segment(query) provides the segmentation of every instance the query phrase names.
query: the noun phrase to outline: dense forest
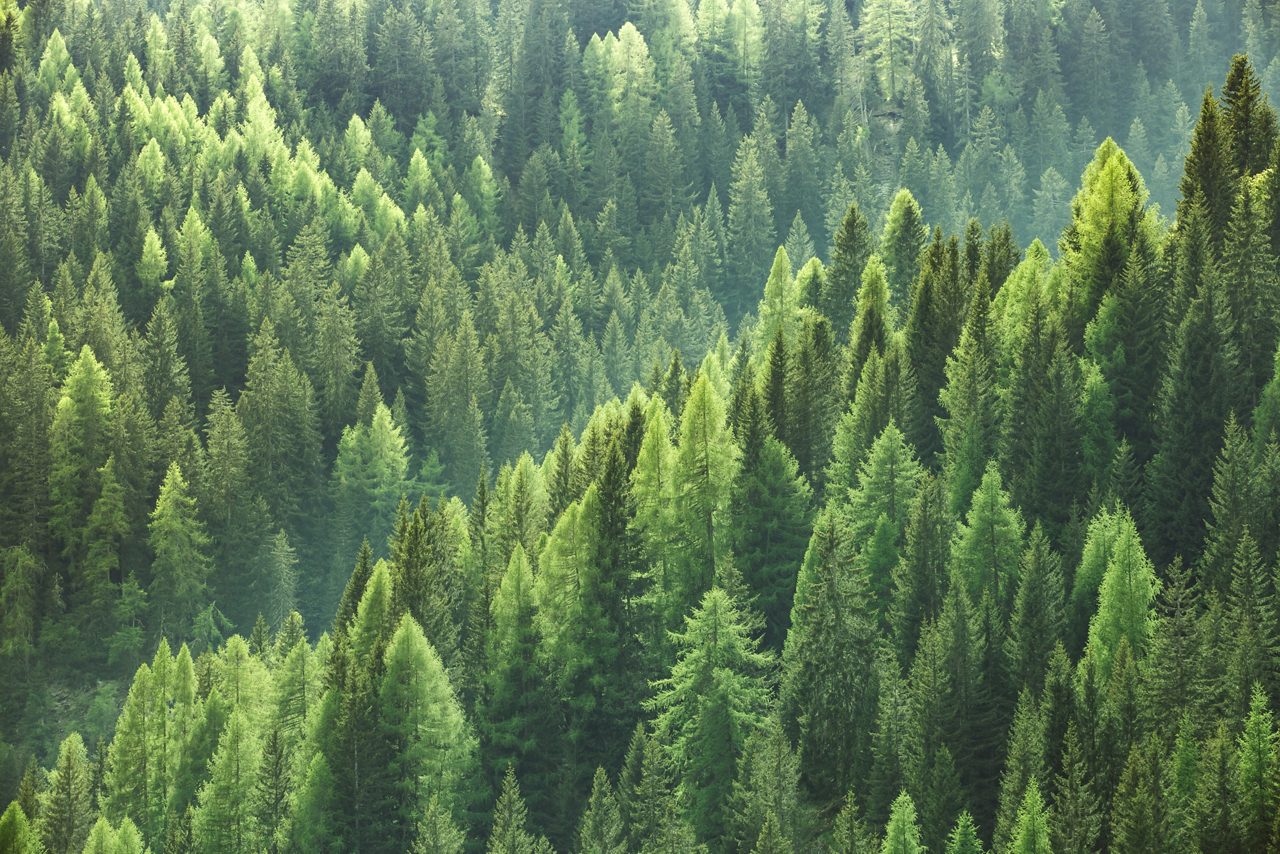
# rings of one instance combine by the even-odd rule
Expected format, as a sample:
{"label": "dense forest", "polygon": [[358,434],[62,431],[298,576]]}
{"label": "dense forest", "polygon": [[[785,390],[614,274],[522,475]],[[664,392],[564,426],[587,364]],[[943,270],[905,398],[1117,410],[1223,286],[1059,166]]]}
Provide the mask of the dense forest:
{"label": "dense forest", "polygon": [[0,854],[169,854],[238,852],[1044,854],[1280,851],[1280,128],[1267,94],[1280,91],[1280,9],[1262,0],[16,0],[0,0],[0,807]]}

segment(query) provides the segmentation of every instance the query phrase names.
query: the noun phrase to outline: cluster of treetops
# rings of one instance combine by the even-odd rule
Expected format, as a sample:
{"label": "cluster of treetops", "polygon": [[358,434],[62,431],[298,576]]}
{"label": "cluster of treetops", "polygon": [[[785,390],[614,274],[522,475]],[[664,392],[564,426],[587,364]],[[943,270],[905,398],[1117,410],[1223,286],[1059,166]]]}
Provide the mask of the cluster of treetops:
{"label": "cluster of treetops", "polygon": [[[1280,845],[1280,625],[1276,572],[1280,532],[1280,145],[1261,77],[1242,56],[1192,124],[1178,94],[1205,69],[1169,66],[1186,43],[1199,63],[1243,41],[1266,63],[1278,31],[1263,3],[866,2],[855,9],[809,2],[502,3],[495,14],[466,0],[392,4],[0,3],[0,784],[0,852],[561,851],[1263,851]],[[1128,125],[1133,153],[1169,196],[1165,218],[1131,158],[1091,128]],[[1060,175],[1029,197],[1022,162]],[[972,209],[1013,226],[962,225]],[[1084,172],[1073,200],[1060,176]]]}

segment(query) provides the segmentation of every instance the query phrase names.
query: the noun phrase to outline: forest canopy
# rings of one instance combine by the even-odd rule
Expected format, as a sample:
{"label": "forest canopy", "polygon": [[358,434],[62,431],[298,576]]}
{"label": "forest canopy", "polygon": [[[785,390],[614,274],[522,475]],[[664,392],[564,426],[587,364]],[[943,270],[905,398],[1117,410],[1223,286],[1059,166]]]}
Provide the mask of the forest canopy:
{"label": "forest canopy", "polygon": [[1280,92],[1280,11],[1255,0],[0,0],[0,854],[211,854],[224,852],[1033,854],[1280,851],[1280,122],[1268,96]]}

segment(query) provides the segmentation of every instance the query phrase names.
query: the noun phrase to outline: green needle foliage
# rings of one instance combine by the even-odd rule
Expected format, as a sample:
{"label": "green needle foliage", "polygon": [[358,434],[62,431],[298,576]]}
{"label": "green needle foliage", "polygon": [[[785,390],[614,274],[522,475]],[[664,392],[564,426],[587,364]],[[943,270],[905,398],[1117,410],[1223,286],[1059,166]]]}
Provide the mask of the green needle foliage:
{"label": "green needle foliage", "polygon": [[253,852],[575,854],[1254,852],[1280,848],[1280,141],[1278,20],[1268,2],[976,0],[467,0],[293,3],[0,0],[0,854]]}

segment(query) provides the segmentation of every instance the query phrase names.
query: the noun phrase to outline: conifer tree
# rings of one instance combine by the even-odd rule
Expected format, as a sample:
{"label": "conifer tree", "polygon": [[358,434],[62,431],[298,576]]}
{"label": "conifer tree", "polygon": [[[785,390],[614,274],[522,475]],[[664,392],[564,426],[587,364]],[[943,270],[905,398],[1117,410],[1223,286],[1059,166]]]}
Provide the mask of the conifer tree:
{"label": "conifer tree", "polygon": [[390,747],[390,762],[386,769],[385,800],[378,812],[389,825],[387,846],[398,832],[400,837],[393,847],[404,849],[411,847],[418,823],[425,818],[431,798],[456,815],[465,804],[464,788],[474,772],[475,742],[441,661],[412,617],[403,616],[385,651],[385,666],[378,697],[382,733]]}
{"label": "conifer tree", "polygon": [[494,820],[487,847],[487,854],[536,854],[549,846],[539,844],[543,840],[536,840],[526,829],[527,811],[513,770],[508,768],[497,803],[493,812]]}
{"label": "conifer tree", "polygon": [[1195,125],[1180,187],[1179,219],[1184,218],[1185,209],[1194,205],[1204,206],[1208,221],[1210,239],[1214,246],[1220,246],[1225,235],[1239,173],[1234,162],[1230,136],[1223,122],[1220,105],[1210,89],[1206,89],[1202,100],[1199,117]]}
{"label": "conifer tree", "polygon": [[753,734],[749,741],[732,797],[734,817],[733,824],[735,834],[745,848],[751,838],[764,838],[766,826],[771,825],[770,835],[780,850],[792,850],[803,845],[809,822],[800,788],[800,767],[798,758],[777,717],[771,714],[762,729]]}
{"label": "conifer tree", "polygon": [[83,742],[79,734],[73,732],[59,747],[57,759],[49,774],[46,790],[40,795],[38,830],[46,851],[58,854],[78,854],[88,836],[94,813],[90,797],[91,771]]}
{"label": "conifer tree", "polygon": [[374,543],[383,544],[391,534],[396,506],[407,490],[408,453],[400,425],[395,423],[388,408],[379,402],[369,421],[344,428],[334,467],[332,488],[338,517],[341,521],[340,543],[335,558],[342,567],[348,565],[357,547],[357,539],[363,537]]}
{"label": "conifer tree", "polygon": [[438,798],[433,796],[427,805],[426,811],[418,825],[412,850],[413,854],[462,854],[466,841],[464,834],[454,824],[447,810],[440,805]]}
{"label": "conifer tree", "polygon": [[1243,729],[1238,737],[1235,758],[1231,769],[1230,789],[1232,796],[1230,803],[1234,834],[1242,850],[1258,850],[1265,847],[1271,833],[1277,795],[1278,778],[1277,739],[1273,715],[1268,707],[1266,697],[1261,688],[1255,685]]}
{"label": "conifer tree", "polygon": [[1154,568],[1146,555],[1133,522],[1126,513],[1119,518],[1115,536],[1098,593],[1097,610],[1089,626],[1087,654],[1095,660],[1104,679],[1110,672],[1111,662],[1123,640],[1134,654],[1140,656],[1147,650],[1152,624],[1151,606],[1160,586]]}
{"label": "conifer tree", "polygon": [[36,832],[16,799],[10,803],[0,818],[0,849],[17,854],[36,854],[47,849],[43,847]]}
{"label": "conifer tree", "polygon": [[1113,845],[1124,850],[1170,850],[1172,842],[1167,812],[1162,808],[1163,789],[1166,785],[1162,749],[1153,735],[1132,747],[1114,794],[1111,817],[1111,837]]}
{"label": "conifer tree", "polygon": [[766,277],[770,251],[775,239],[773,208],[767,184],[767,176],[757,155],[757,148],[748,138],[740,147],[733,165],[733,177],[729,189],[727,245],[729,265],[727,271],[730,288],[724,299],[730,317],[738,317],[748,304],[749,295],[757,293],[761,283]]}
{"label": "conifer tree", "polygon": [[73,567],[73,581],[67,593],[71,606],[81,609],[82,628],[90,635],[108,634],[114,629],[112,607],[117,591],[117,580],[122,581],[120,550],[131,531],[124,504],[124,491],[115,473],[115,457],[110,455],[98,473],[100,493],[93,505],[85,530],[86,546],[83,561]]}
{"label": "conifer tree", "polygon": [[1048,830],[1044,815],[1039,811],[1043,808],[1038,789],[1044,783],[1045,769],[1044,717],[1039,703],[1029,691],[1024,689],[1019,698],[1010,735],[1005,768],[1000,781],[999,811],[997,817],[994,839],[996,850],[1019,850],[1009,848],[1019,836],[1023,823],[1021,814],[1028,809],[1027,794],[1035,788],[1033,808],[1037,814],[1031,818],[1033,840],[1047,836]]}
{"label": "conifer tree", "polygon": [[1263,171],[1266,167],[1278,134],[1276,113],[1262,93],[1261,83],[1248,57],[1238,54],[1232,58],[1230,67],[1222,92],[1222,124],[1230,162],[1236,174],[1243,177],[1250,177]]}
{"label": "conifer tree", "polygon": [[889,619],[900,660],[904,665],[912,658],[923,627],[942,610],[951,551],[951,521],[947,511],[944,485],[938,477],[926,476],[922,481],[912,506],[900,560],[893,570],[893,589],[889,609]]}
{"label": "conifer tree", "polygon": [[983,846],[972,817],[966,810],[960,814],[947,840],[946,854],[983,854]]}
{"label": "conifer tree", "polygon": [[1006,614],[1018,588],[1019,567],[1024,541],[1024,524],[1020,513],[1011,506],[1008,494],[1002,489],[1000,474],[993,462],[988,465],[963,522],[958,526],[952,542],[952,566],[959,579],[964,583],[971,602],[978,602],[988,593]]}
{"label": "conifer tree", "polygon": [[888,824],[885,831],[885,837],[880,848],[881,854],[921,854],[925,850],[920,839],[920,833],[914,802],[904,790],[893,803]]}
{"label": "conifer tree", "polygon": [[66,556],[73,557],[83,552],[82,533],[95,501],[101,491],[98,474],[105,463],[115,432],[113,417],[113,385],[107,371],[86,344],[69,369],[62,388],[49,432],[50,452],[49,489],[51,530]]}
{"label": "conifer tree", "polygon": [[891,329],[889,293],[885,266],[877,255],[872,255],[865,265],[861,275],[853,324],[849,334],[850,341],[849,358],[846,368],[846,388],[852,390],[856,385],[873,350],[883,357],[886,350]]}
{"label": "conifer tree", "polygon": [[862,778],[869,764],[869,730],[875,713],[872,670],[875,630],[874,613],[866,576],[852,556],[855,542],[835,511],[829,508],[819,515],[797,581],[795,602],[782,656],[781,711],[788,732],[795,737],[806,787],[822,801],[832,801],[848,790],[851,783]]}
{"label": "conifer tree", "polygon": [[980,275],[959,342],[954,353],[946,358],[946,386],[938,395],[946,416],[937,418],[944,455],[944,471],[947,477],[951,512],[957,516],[963,510],[982,477],[979,473],[994,455],[999,434],[998,412],[994,370],[992,333],[989,309],[989,283],[985,276]]}
{"label": "conifer tree", "polygon": [[729,513],[733,529],[731,538],[735,564],[742,572],[744,581],[755,594],[766,619],[766,644],[775,649],[780,648],[788,627],[794,589],[793,572],[802,557],[811,504],[811,491],[789,451],[768,430],[758,393],[752,391],[743,424],[738,429],[743,454],[730,497]]}
{"label": "conifer tree", "polygon": [[845,213],[834,239],[830,266],[827,270],[815,307],[830,320],[833,328],[842,339],[849,328],[854,315],[855,298],[871,251],[871,236],[868,222],[854,201]]}
{"label": "conifer tree", "polygon": [[179,638],[187,636],[199,611],[204,608],[207,580],[211,569],[207,555],[208,537],[195,512],[195,502],[189,491],[186,479],[176,463],[171,463],[167,472],[149,525],[149,543],[155,557],[152,567],[152,581],[149,592],[159,632]]}
{"label": "conifer tree", "polygon": [[907,189],[899,189],[889,208],[880,244],[885,263],[886,276],[891,304],[897,307],[905,306],[910,296],[912,286],[919,272],[921,254],[928,236],[919,205]]}
{"label": "conifer tree", "polygon": [[1031,534],[1027,550],[1023,554],[1019,571],[1019,585],[1011,616],[1007,641],[1009,662],[1015,687],[1026,686],[1037,692],[1042,688],[1044,673],[1054,647],[1061,640],[1064,624],[1064,608],[1065,588],[1060,567],[1060,559],[1051,549],[1042,528],[1037,523]]}
{"label": "conifer tree", "polygon": [[717,586],[706,593],[700,604],[685,621],[685,631],[674,638],[679,654],[669,676],[653,684],[657,694],[648,703],[655,712],[655,737],[665,746],[681,780],[677,797],[686,816],[701,840],[723,839],[729,827],[731,790],[748,736],[761,726],[767,698],[765,675],[773,659],[756,648],[757,643],[747,635],[739,606]]}
{"label": "conifer tree", "polygon": [[1011,846],[1008,850],[1017,854],[1052,854],[1046,807],[1040,793],[1038,784],[1033,781],[1027,788],[1020,808]]}
{"label": "conifer tree", "polygon": [[513,767],[528,779],[537,779],[534,772],[541,758],[550,748],[546,742],[547,728],[541,725],[550,710],[536,654],[538,641],[533,577],[522,546],[517,544],[495,592],[491,606],[493,627],[489,635],[485,692],[478,713],[486,760],[494,777],[500,768]]}
{"label": "conifer tree", "polygon": [[672,471],[673,492],[681,559],[678,580],[680,613],[697,601],[709,587],[726,552],[731,528],[726,517],[729,503],[729,490],[738,467],[737,447],[727,426],[725,404],[705,373],[700,373],[692,387],[680,421],[680,439]]}
{"label": "conifer tree", "polygon": [[210,762],[208,780],[200,791],[194,821],[195,834],[201,850],[211,852],[247,852],[259,850],[260,829],[248,795],[252,790],[261,756],[260,744],[242,710],[233,709],[218,740],[218,747]]}
{"label": "conifer tree", "polygon": [[598,768],[593,779],[592,790],[580,823],[578,835],[578,850],[586,854],[623,854],[627,850],[623,834],[623,828],[617,802],[607,776],[602,769]]}

